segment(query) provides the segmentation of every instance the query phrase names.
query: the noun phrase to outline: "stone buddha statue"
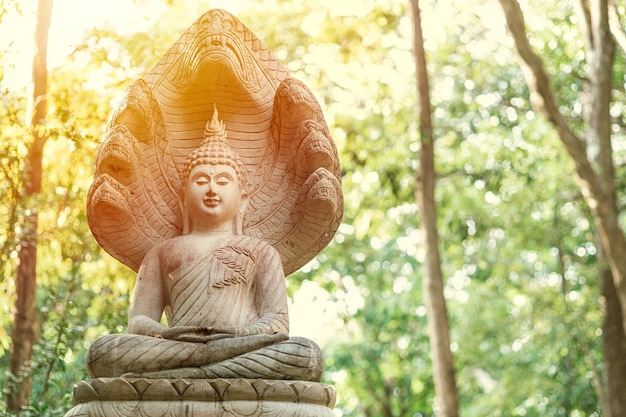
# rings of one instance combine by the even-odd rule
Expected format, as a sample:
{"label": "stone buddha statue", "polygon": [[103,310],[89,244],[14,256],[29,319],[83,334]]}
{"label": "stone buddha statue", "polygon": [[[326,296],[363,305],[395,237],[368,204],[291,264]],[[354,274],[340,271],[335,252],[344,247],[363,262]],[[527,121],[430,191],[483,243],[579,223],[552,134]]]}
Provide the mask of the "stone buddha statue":
{"label": "stone buddha statue", "polygon": [[87,366],[91,378],[74,386],[75,405],[65,417],[197,416],[331,417],[336,396],[333,388],[320,382],[323,366],[321,350],[310,339],[290,337],[285,277],[309,262],[331,242],[343,216],[343,198],[338,154],[317,99],[304,83],[290,76],[286,68],[240,20],[224,10],[212,9],[200,16],[147,73],[130,84],[113,112],[95,157],[94,176],[87,198],[87,218],[95,239],[105,251],[137,273],[126,334],[106,335],[96,340],[88,351]]}
{"label": "stone buddha statue", "polygon": [[[242,235],[241,221],[249,199],[246,189],[246,168],[242,160],[227,142],[225,128],[215,109],[212,120],[207,123],[202,144],[188,155],[184,163],[180,196],[184,219],[183,234],[160,243],[147,253],[139,269],[129,314],[128,334],[103,336],[91,346],[86,362],[91,377],[214,378],[257,378],[291,380],[320,381],[323,369],[322,353],[313,341],[303,338],[288,338],[289,322],[285,279],[279,253],[263,240]],[[160,323],[165,313],[169,328]]]}

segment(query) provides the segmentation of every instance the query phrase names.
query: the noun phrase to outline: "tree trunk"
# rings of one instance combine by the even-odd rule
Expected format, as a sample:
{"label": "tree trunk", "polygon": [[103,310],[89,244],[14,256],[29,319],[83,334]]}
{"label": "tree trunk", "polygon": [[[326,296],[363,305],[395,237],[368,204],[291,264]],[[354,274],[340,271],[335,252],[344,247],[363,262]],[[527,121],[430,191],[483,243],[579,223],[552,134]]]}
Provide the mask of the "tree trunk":
{"label": "tree trunk", "polygon": [[619,223],[619,212],[617,204],[609,112],[612,95],[612,76],[615,51],[614,35],[620,36],[614,21],[610,24],[609,0],[579,0],[581,20],[586,37],[588,65],[587,72],[588,80],[582,97],[585,108],[584,116],[586,124],[585,140],[577,137],[559,111],[555,96],[540,58],[533,52],[526,35],[523,14],[516,0],[499,0],[504,11],[509,31],[513,37],[531,94],[531,101],[535,110],[544,115],[553,125],[575,165],[576,178],[586,202],[591,210],[600,239],[599,249],[611,269],[600,271],[601,288],[606,310],[603,340],[605,368],[606,403],[601,406],[613,417],[625,415],[623,395],[624,389],[624,363],[626,359],[624,336],[626,325],[626,247],[626,239]]}
{"label": "tree trunk", "polygon": [[31,124],[33,138],[27,154],[23,176],[24,191],[22,197],[24,215],[24,222],[20,239],[16,280],[16,294],[14,312],[11,328],[11,345],[9,363],[9,370],[14,380],[9,386],[7,397],[7,403],[10,410],[17,412],[29,403],[31,384],[30,366],[35,338],[35,313],[37,230],[38,219],[37,212],[37,197],[41,189],[42,167],[42,155],[47,136],[43,128],[46,115],[47,71],[47,46],[52,7],[52,0],[39,0],[35,33],[36,42],[33,63],[33,98]]}
{"label": "tree trunk", "polygon": [[458,417],[458,399],[452,353],[450,349],[449,323],[444,293],[444,288],[438,244],[437,215],[434,195],[435,181],[434,152],[434,138],[432,124],[429,88],[421,24],[421,15],[418,0],[411,0],[414,24],[414,47],[420,118],[420,136],[421,140],[420,165],[416,180],[416,197],[421,213],[420,228],[425,251],[425,258],[423,264],[423,287],[427,313],[431,353],[434,370],[434,379],[436,402],[436,414],[445,417]]}
{"label": "tree trunk", "polygon": [[[513,37],[531,94],[531,102],[536,111],[544,115],[555,127],[561,141],[574,162],[577,181],[587,204],[591,210],[604,247],[613,277],[615,287],[622,306],[626,305],[626,239],[619,225],[612,174],[613,170],[611,159],[610,138],[610,132],[608,106],[611,99],[611,80],[614,52],[614,43],[609,31],[608,18],[608,8],[606,0],[595,2],[595,9],[589,12],[588,44],[595,49],[587,51],[591,67],[588,75],[590,79],[589,96],[584,101],[593,108],[587,109],[589,121],[587,139],[592,142],[591,152],[597,152],[599,157],[608,165],[594,167],[588,157],[586,143],[574,133],[560,112],[546,72],[540,58],[533,52],[526,35],[524,20],[520,7],[516,0],[500,0],[506,19],[509,30]],[[626,327],[626,309],[622,309],[622,324]]]}
{"label": "tree trunk", "polygon": [[624,394],[626,390],[626,337],[622,324],[622,309],[616,293],[610,268],[603,268],[601,279],[601,291],[605,313],[605,318],[602,329],[604,365],[605,404],[603,404],[604,417],[621,417],[626,415],[626,398]]}

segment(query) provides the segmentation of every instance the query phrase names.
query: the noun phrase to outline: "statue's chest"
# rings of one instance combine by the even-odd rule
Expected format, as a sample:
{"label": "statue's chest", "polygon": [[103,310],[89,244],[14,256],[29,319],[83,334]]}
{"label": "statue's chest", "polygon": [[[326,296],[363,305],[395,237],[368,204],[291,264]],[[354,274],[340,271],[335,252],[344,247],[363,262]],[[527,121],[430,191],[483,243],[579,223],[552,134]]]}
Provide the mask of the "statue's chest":
{"label": "statue's chest", "polygon": [[224,245],[213,251],[202,259],[197,259],[193,262],[189,262],[168,275],[168,286],[170,290],[170,303],[174,325],[190,325],[203,326],[226,325],[242,325],[256,315],[255,299],[256,257],[248,250],[238,245]]}

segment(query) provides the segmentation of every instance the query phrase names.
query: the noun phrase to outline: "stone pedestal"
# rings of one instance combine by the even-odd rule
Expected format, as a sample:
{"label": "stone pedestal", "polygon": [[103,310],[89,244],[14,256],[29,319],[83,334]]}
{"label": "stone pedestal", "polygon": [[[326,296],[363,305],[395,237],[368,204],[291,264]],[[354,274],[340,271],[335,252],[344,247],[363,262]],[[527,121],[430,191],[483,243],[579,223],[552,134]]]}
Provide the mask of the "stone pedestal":
{"label": "stone pedestal", "polygon": [[336,396],[335,390],[330,386],[313,382],[252,379],[215,379],[211,380],[191,379],[100,378],[89,381],[82,381],[74,387],[74,399],[76,406],[66,413],[65,417],[192,417],[242,417],[275,417],[332,417]]}

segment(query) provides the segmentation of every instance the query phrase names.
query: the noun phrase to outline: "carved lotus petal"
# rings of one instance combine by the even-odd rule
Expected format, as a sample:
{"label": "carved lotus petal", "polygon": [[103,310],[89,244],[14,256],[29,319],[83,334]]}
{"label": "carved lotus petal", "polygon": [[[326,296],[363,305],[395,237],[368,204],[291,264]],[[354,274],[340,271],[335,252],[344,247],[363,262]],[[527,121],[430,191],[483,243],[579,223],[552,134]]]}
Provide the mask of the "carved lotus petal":
{"label": "carved lotus petal", "polygon": [[298,387],[300,394],[300,402],[326,405],[331,408],[334,407],[336,400],[336,392],[331,386],[320,384],[308,384],[304,383]]}
{"label": "carved lotus petal", "polygon": [[290,384],[291,388],[296,394],[299,400],[301,398],[302,394],[306,389],[308,384],[306,382],[300,381],[295,381]]}
{"label": "carved lotus petal", "polygon": [[277,380],[269,386],[265,392],[264,399],[275,401],[287,401],[296,402],[298,397],[296,392],[292,388],[290,383],[286,381]]}
{"label": "carved lotus petal", "polygon": [[221,396],[212,385],[210,380],[194,379],[190,387],[186,389],[182,395],[185,400],[210,401],[215,401],[220,400]]}
{"label": "carved lotus petal", "polygon": [[192,385],[192,384],[187,381],[182,379],[179,379],[172,382],[173,386],[181,397],[182,398],[187,389]]}
{"label": "carved lotus petal", "polygon": [[73,395],[75,403],[78,404],[85,402],[98,400],[100,398],[98,393],[93,387],[91,383],[87,381],[82,381],[75,385]]}
{"label": "carved lotus petal", "polygon": [[99,394],[100,398],[120,400],[133,400],[138,398],[139,394],[135,388],[130,382],[129,380],[121,378],[97,378],[91,382],[93,389]]}
{"label": "carved lotus petal", "polygon": [[145,401],[153,401],[167,399],[169,400],[174,399],[180,399],[181,396],[176,388],[172,383],[172,381],[164,379],[157,379],[152,382],[146,389],[143,393],[142,399]]}
{"label": "carved lotus petal", "polygon": [[237,379],[226,389],[223,396],[223,400],[226,401],[248,400],[255,401],[260,399],[256,391],[249,381],[245,379]]}
{"label": "carved lotus petal", "polygon": [[222,400],[224,396],[224,394],[231,384],[232,383],[227,380],[223,379],[215,379],[217,380],[212,380],[210,381],[211,385],[215,391],[218,396],[219,399]]}
{"label": "carved lotus petal", "polygon": [[256,380],[252,380],[251,383],[254,389],[257,393],[260,399],[265,397],[265,393],[266,391],[271,385],[270,381],[262,379],[258,379]]}
{"label": "carved lotus petal", "polygon": [[135,388],[140,397],[141,397],[146,390],[146,389],[150,387],[152,383],[152,380],[150,380],[143,378],[139,378],[141,379],[129,380]]}

